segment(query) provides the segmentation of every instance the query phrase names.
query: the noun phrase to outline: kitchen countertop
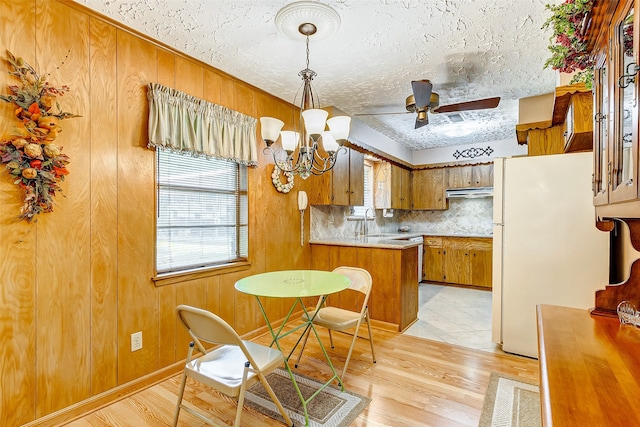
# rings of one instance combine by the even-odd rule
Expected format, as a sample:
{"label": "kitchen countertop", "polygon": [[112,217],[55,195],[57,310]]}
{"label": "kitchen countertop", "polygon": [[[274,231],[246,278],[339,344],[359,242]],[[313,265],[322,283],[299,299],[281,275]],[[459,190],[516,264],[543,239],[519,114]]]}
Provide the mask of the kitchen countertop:
{"label": "kitchen countertop", "polygon": [[408,232],[404,233],[374,233],[368,236],[364,236],[356,238],[336,237],[327,237],[309,240],[309,244],[316,244],[346,246],[371,247],[393,249],[403,249],[418,246],[424,243],[414,241],[406,240],[414,237],[429,236],[454,237],[492,238],[492,235],[467,235],[435,233],[413,232]]}
{"label": "kitchen countertop", "polygon": [[451,237],[474,238],[493,238],[493,234],[467,234],[445,233],[437,233],[427,232],[423,232],[419,235],[434,237]]}
{"label": "kitchen countertop", "polygon": [[330,237],[318,239],[313,239],[308,242],[311,244],[318,244],[344,246],[371,247],[375,248],[398,249],[404,249],[419,246],[423,242],[404,240],[410,236],[421,236],[421,234],[412,235],[408,233],[400,235],[396,234],[381,235],[382,233],[373,235],[376,237],[369,236],[367,237],[352,238]]}

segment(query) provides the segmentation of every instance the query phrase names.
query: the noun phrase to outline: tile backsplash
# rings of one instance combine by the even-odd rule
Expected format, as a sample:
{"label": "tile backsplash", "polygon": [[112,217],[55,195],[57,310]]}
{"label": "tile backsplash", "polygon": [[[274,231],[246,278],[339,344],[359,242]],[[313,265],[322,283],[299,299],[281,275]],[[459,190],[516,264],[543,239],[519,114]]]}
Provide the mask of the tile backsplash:
{"label": "tile backsplash", "polygon": [[[395,210],[392,217],[384,217],[381,209],[375,210],[376,217],[374,221],[367,221],[368,234],[383,233],[397,233],[400,226],[411,226],[411,232],[421,232],[427,234],[484,235],[492,235],[492,220],[493,198],[483,198],[471,199],[449,199],[449,209],[442,211],[417,211]],[[349,207],[339,206],[311,206],[311,239],[334,238],[349,238],[363,232],[363,224],[361,220],[351,220]]]}

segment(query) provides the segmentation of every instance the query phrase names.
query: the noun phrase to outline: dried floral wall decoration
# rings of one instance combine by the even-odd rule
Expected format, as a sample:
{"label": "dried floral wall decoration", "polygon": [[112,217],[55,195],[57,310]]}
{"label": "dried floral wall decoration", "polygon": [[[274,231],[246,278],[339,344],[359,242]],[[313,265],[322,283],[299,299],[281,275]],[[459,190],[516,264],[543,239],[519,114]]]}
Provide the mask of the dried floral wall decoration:
{"label": "dried floral wall decoration", "polygon": [[34,221],[39,214],[53,211],[53,199],[56,193],[61,191],[60,183],[70,171],[66,167],[70,159],[55,142],[58,135],[62,131],[61,120],[80,116],[62,111],[56,99],[70,90],[66,84],[58,88],[50,85],[47,80],[50,74],[40,76],[36,70],[22,59],[7,51],[7,62],[10,69],[9,73],[19,79],[20,85],[8,85],[11,95],[0,95],[0,100],[15,104],[14,114],[18,122],[13,130],[0,140],[0,159],[14,182],[23,192],[23,203],[19,220]]}

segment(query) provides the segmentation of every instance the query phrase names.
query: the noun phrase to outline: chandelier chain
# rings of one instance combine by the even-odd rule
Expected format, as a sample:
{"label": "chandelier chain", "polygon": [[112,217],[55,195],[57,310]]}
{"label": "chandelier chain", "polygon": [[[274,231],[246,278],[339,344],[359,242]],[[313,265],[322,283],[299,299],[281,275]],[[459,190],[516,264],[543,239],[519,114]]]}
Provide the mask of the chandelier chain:
{"label": "chandelier chain", "polygon": [[309,57],[310,53],[309,44],[310,42],[309,35],[306,35],[306,69],[309,69]]}

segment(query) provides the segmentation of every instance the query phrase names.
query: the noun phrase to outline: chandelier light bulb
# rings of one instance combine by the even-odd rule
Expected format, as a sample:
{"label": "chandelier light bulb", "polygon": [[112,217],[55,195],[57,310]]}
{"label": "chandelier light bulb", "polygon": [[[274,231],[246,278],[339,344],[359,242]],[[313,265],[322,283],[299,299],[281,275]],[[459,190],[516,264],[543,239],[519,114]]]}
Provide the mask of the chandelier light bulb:
{"label": "chandelier light bulb", "polygon": [[312,138],[315,142],[320,136],[325,128],[326,120],[328,115],[327,111],[320,109],[309,109],[302,112],[302,116],[304,121],[305,128],[307,132]]}
{"label": "chandelier light bulb", "polygon": [[261,128],[261,132],[262,138],[266,145],[269,146],[275,142],[279,136],[281,130],[284,125],[284,122],[278,119],[270,117],[260,117]]}
{"label": "chandelier light bulb", "polygon": [[298,132],[290,131],[281,131],[281,141],[283,149],[290,155],[294,152],[299,142],[300,136]]}
{"label": "chandelier light bulb", "polygon": [[331,118],[327,120],[327,124],[329,128],[334,139],[341,145],[342,145],[347,141],[350,129],[351,117],[347,116],[337,116]]}
{"label": "chandelier light bulb", "polygon": [[339,145],[334,138],[331,132],[329,131],[324,131],[322,134],[322,144],[326,152],[330,155],[338,150],[340,146]]}

